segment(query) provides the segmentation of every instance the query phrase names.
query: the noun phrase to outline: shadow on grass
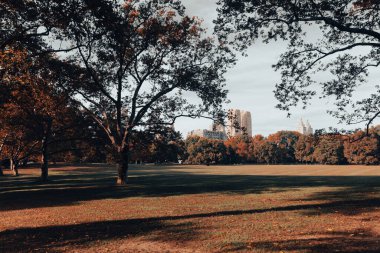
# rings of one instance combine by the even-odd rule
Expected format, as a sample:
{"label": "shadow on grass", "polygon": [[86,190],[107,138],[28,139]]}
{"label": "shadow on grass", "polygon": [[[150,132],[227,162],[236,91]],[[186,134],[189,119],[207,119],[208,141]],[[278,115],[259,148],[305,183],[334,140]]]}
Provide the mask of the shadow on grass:
{"label": "shadow on grass", "polygon": [[0,252],[52,252],[65,251],[65,247],[73,248],[78,247],[85,247],[94,242],[99,243],[109,240],[128,239],[149,234],[153,236],[152,240],[156,241],[169,242],[195,240],[198,235],[191,222],[186,222],[175,224],[154,219],[134,219],[130,220],[121,220],[98,222],[85,223],[72,225],[54,226],[31,228],[23,228],[5,231],[0,233],[1,242],[0,247]]}
{"label": "shadow on grass", "polygon": [[[8,230],[0,232],[1,243],[0,246],[0,252],[55,252],[63,250],[67,247],[71,249],[78,247],[87,247],[94,243],[100,245],[107,241],[122,239],[129,239],[137,237],[142,237],[150,241],[171,242],[180,242],[193,241],[202,236],[202,230],[208,230],[213,228],[202,227],[193,223],[188,221],[188,219],[214,217],[232,215],[260,213],[272,211],[283,211],[304,209],[310,206],[302,205],[304,206],[294,206],[282,207],[260,210],[229,211],[186,215],[180,216],[169,216],[107,221],[86,223],[70,225],[51,226],[32,228],[31,227]],[[257,242],[250,243],[244,242],[231,242],[219,252],[258,251],[274,251],[278,252],[285,251],[319,252],[380,252],[380,237],[370,232],[363,230],[358,230],[354,231],[338,231],[318,234],[302,235],[300,239]]]}
{"label": "shadow on grass", "polygon": [[312,187],[335,187],[337,191],[323,192],[312,195],[303,200],[315,200],[328,201],[328,204],[295,206],[292,210],[309,210],[311,214],[320,212],[321,207],[326,213],[338,208],[343,212],[349,214],[347,210],[353,210],[357,212],[368,212],[373,208],[380,207],[380,196],[372,194],[380,189],[380,176],[293,176],[214,175],[190,173],[178,170],[173,171],[164,167],[146,167],[132,170],[128,187],[115,187],[115,170],[99,165],[89,167],[69,168],[56,168],[48,183],[42,184],[36,180],[36,176],[6,177],[0,179],[0,211],[42,207],[73,205],[81,201],[104,199],[119,199],[133,197],[160,197],[191,194],[211,193],[230,194],[257,194],[269,192],[294,191]]}
{"label": "shadow on grass", "polygon": [[289,251],[314,253],[327,252],[336,252],[357,253],[361,252],[374,253],[380,252],[380,237],[370,232],[358,230],[359,231],[346,232],[344,231],[313,235],[313,238],[307,239],[301,239],[277,241],[269,241],[249,243],[243,242],[233,242],[228,246],[225,247],[221,252],[257,251],[262,252],[262,251],[277,252]]}

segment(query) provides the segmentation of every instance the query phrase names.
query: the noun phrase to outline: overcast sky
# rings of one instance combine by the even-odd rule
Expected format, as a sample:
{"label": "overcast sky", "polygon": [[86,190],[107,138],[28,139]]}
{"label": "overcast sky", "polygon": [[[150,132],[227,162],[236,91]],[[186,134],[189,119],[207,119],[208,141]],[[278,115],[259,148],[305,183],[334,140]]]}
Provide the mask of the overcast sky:
{"label": "overcast sky", "polygon": [[[248,51],[248,57],[239,57],[237,64],[233,69],[230,69],[227,75],[227,88],[229,91],[229,100],[232,102],[225,108],[236,108],[250,111],[252,115],[252,124],[253,134],[261,134],[266,135],[281,130],[296,130],[299,121],[301,117],[305,120],[309,120],[314,129],[318,129],[331,127],[342,128],[349,128],[344,125],[338,125],[336,120],[325,111],[333,108],[333,101],[325,100],[315,100],[306,110],[294,109],[290,118],[287,118],[287,113],[279,110],[275,108],[277,101],[274,97],[273,91],[276,83],[280,81],[280,74],[274,71],[271,66],[277,62],[281,53],[286,50],[286,43],[281,41],[268,44],[258,43],[251,46]],[[197,16],[204,20],[204,25],[212,32],[213,26],[212,20],[217,16],[215,0],[182,0],[187,8],[188,15],[193,16]],[[179,119],[175,125],[176,130],[180,131],[185,138],[189,131],[196,129],[208,128],[212,122],[204,119]],[[373,86],[375,80],[380,80],[380,73],[373,73],[370,78],[368,85],[361,88],[361,93],[368,93],[368,89]],[[320,73],[319,78],[327,77],[325,73]]]}

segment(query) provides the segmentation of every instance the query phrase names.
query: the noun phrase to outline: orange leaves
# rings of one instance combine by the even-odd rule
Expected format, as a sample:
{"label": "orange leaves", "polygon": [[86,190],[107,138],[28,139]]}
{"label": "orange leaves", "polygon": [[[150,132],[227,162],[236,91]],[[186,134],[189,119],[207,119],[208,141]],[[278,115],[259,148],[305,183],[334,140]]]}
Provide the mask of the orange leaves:
{"label": "orange leaves", "polygon": [[363,164],[370,165],[379,164],[380,158],[379,149],[380,151],[380,137],[375,129],[371,129],[371,133],[369,136],[365,136],[365,133],[361,131],[356,132],[350,136],[349,140],[346,140],[344,144],[344,154],[349,163],[354,164]]}
{"label": "orange leaves", "polygon": [[3,52],[0,52],[0,69],[2,69],[4,74],[3,78],[10,78],[11,74],[17,78],[18,80],[16,81],[24,81],[19,78],[22,78],[22,74],[26,73],[29,67],[29,62],[27,61],[28,57],[26,51],[22,50],[14,50],[13,48],[9,48]]}
{"label": "orange leaves", "polygon": [[130,25],[131,24],[135,22],[136,18],[138,18],[140,14],[139,11],[135,10],[131,10],[133,11],[130,11],[128,17]]}
{"label": "orange leaves", "polygon": [[0,54],[0,68],[3,69],[2,84],[9,92],[10,97],[6,99],[4,107],[8,111],[12,110],[21,112],[27,109],[33,112],[52,114],[52,108],[56,108],[62,99],[52,93],[52,86],[49,74],[44,75],[43,66],[44,59],[30,59],[26,51],[22,50],[17,50],[10,48]]}
{"label": "orange leaves", "polygon": [[136,31],[140,36],[144,36],[145,34],[145,29],[143,27],[139,27]]}
{"label": "orange leaves", "polygon": [[129,23],[133,25],[138,25],[135,29],[136,35],[144,38],[148,38],[151,40],[156,39],[161,45],[169,47],[189,40],[193,38],[199,38],[202,32],[204,31],[201,27],[202,20],[196,17],[180,16],[176,10],[165,7],[166,8],[160,8],[155,11],[148,17],[146,17],[139,12],[141,10],[134,9],[130,4],[131,1],[128,1],[127,7]]}
{"label": "orange leaves", "polygon": [[0,54],[0,69],[3,69],[3,79],[6,83],[11,84],[15,84],[24,85],[30,82],[29,70],[30,64],[26,59],[28,58],[26,51],[19,50],[9,49]]}
{"label": "orange leaves", "polygon": [[353,5],[355,10],[362,9],[367,9],[375,6],[375,5],[380,3],[380,1],[378,0],[359,0],[353,3]]}
{"label": "orange leaves", "polygon": [[194,36],[197,35],[200,30],[199,26],[194,25],[190,27],[189,32],[190,34]]}
{"label": "orange leaves", "polygon": [[128,0],[124,2],[123,8],[126,10],[127,14],[127,18],[129,23],[132,24],[134,23],[136,19],[140,16],[140,12],[135,8],[133,4],[133,0]]}
{"label": "orange leaves", "polygon": [[131,9],[133,6],[133,0],[126,0],[124,3],[123,8],[127,10]]}

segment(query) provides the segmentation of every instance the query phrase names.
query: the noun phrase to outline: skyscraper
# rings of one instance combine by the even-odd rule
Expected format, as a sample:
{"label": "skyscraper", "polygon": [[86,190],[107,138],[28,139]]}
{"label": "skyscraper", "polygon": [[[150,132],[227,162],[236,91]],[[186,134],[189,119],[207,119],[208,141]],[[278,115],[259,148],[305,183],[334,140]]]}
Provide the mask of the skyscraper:
{"label": "skyscraper", "polygon": [[227,128],[227,135],[231,137],[236,136],[242,135],[244,133],[251,137],[252,135],[252,124],[251,113],[247,111],[236,109],[230,109],[229,111],[229,115],[226,128]]}
{"label": "skyscraper", "polygon": [[241,111],[241,127],[243,128],[243,132],[244,130],[250,138],[252,135],[252,124],[251,113],[247,111]]}
{"label": "skyscraper", "polygon": [[305,123],[304,123],[302,118],[301,118],[299,123],[297,131],[302,134],[307,135],[312,135],[313,133],[313,127],[312,129],[311,125],[307,119],[306,125]]}

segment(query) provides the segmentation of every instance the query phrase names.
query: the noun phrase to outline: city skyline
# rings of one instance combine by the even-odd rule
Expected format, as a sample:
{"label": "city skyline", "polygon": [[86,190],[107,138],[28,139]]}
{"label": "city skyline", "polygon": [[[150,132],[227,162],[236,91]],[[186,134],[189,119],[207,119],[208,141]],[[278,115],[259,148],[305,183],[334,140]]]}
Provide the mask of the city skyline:
{"label": "city skyline", "polygon": [[252,121],[251,112],[239,109],[228,109],[228,119],[225,123],[227,124],[222,124],[214,122],[210,125],[209,129],[194,129],[187,133],[187,137],[192,136],[198,136],[213,139],[225,140],[231,137],[242,136],[240,135],[246,134],[250,137],[253,137],[252,130]]}

